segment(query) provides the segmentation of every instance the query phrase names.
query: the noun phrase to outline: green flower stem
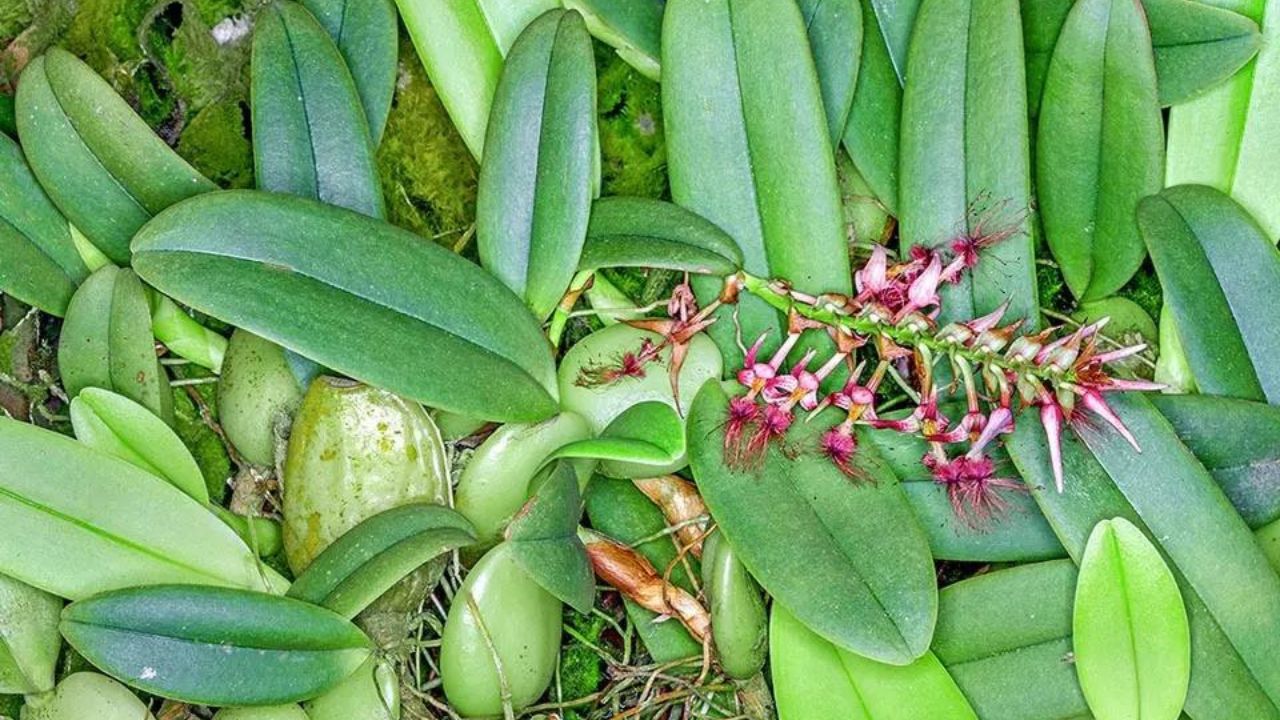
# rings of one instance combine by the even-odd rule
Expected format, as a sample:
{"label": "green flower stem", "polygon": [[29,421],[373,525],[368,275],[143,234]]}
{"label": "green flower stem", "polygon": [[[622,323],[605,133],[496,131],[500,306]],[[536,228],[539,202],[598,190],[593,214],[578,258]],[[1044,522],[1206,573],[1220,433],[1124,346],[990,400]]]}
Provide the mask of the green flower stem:
{"label": "green flower stem", "polygon": [[227,339],[199,324],[175,303],[167,297],[158,293],[151,293],[152,330],[156,338],[177,355],[219,374],[227,347]]}

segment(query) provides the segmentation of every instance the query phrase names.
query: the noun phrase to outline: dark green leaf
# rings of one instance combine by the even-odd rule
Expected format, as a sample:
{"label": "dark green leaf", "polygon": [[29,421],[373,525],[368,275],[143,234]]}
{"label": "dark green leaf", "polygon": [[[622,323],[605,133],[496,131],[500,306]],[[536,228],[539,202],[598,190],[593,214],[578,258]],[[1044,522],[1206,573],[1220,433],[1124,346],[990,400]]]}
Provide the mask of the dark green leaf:
{"label": "dark green leaf", "polygon": [[1159,190],[1163,176],[1163,134],[1149,30],[1137,0],[1080,0],[1069,13],[1049,64],[1040,111],[1037,156],[1038,192],[1046,238],[1072,293],[1082,301],[1111,295],[1133,276],[1146,254],[1133,215],[1140,199]]}
{"label": "dark green leaf", "polygon": [[907,246],[948,247],[959,234],[976,237],[1009,229],[1015,234],[983,253],[984,260],[945,294],[944,314],[947,319],[961,320],[984,315],[1007,301],[1011,304],[1008,317],[1024,319],[1033,326],[1039,323],[1032,233],[1029,140],[1021,26],[1017,0],[923,0],[917,16],[909,65],[921,71],[908,73],[902,108],[900,219],[902,240]]}
{"label": "dark green leaf", "polygon": [[1222,83],[1232,76],[1256,54],[1261,44],[1261,37],[1257,25],[1247,17],[1212,5],[1191,0],[1142,0],[1150,27],[1155,56],[1160,101],[1162,105],[1172,105],[1184,102]]}
{"label": "dark green leaf", "polygon": [[548,318],[565,292],[578,266],[595,191],[593,184],[598,161],[595,67],[590,39],[581,16],[577,12],[549,11],[528,26],[512,47],[496,91],[485,143],[487,152],[481,166],[477,196],[476,236],[482,264],[523,299],[538,318]]}
{"label": "dark green leaf", "polygon": [[367,518],[333,542],[313,561],[289,589],[288,596],[327,608],[347,618],[352,618],[412,571],[443,553],[474,542],[474,531],[469,522],[451,508],[427,503],[410,503],[393,508]]}
{"label": "dark green leaf", "polygon": [[0,137],[0,257],[6,258],[0,265],[0,291],[51,314],[62,316],[76,287],[90,274],[75,246],[68,223],[53,205],[32,174],[18,145],[7,137]]}
{"label": "dark green leaf", "polygon": [[346,374],[438,408],[496,420],[539,420],[555,411],[555,371],[546,338],[518,299],[490,275],[460,257],[409,232],[352,212],[299,198],[248,191],[213,193],[173,208],[144,228],[135,240],[138,270],[151,284],[188,305],[264,337]]}
{"label": "dark green leaf", "polygon": [[307,9],[290,0],[275,0],[256,18],[253,42],[251,96],[255,172],[258,188],[316,199],[376,217],[384,216],[381,186],[374,161],[369,125],[349,69],[333,39]]}
{"label": "dark green leaf", "polygon": [[842,141],[857,169],[878,199],[890,213],[896,213],[898,207],[899,139],[902,97],[902,87],[871,5],[872,0],[861,0],[864,30],[858,76],[848,122],[843,132]]}
{"label": "dark green leaf", "polygon": [[163,585],[114,591],[69,605],[64,611],[60,629],[71,645],[94,665],[127,684],[147,693],[198,704],[244,706],[281,704],[315,697],[347,677],[370,656],[371,643],[352,623],[328,610],[290,598],[234,589],[178,585]]}
{"label": "dark green leaf", "polygon": [[710,222],[693,212],[674,204],[646,198],[610,197],[594,201],[579,267],[585,270],[613,267],[647,267],[724,276],[741,268],[742,254],[730,236]]}
{"label": "dark green leaf", "polygon": [[858,76],[863,44],[863,25],[862,10],[858,0],[798,0],[805,23],[820,86],[823,103],[833,144],[838,143],[848,120]]}
{"label": "dark green leaf", "polygon": [[1051,57],[1061,29],[1075,0],[1021,0],[1021,8],[1026,66],[1029,111],[1033,118],[1038,114],[1043,88]]}
{"label": "dark green leaf", "polygon": [[[672,0],[667,4],[663,38],[663,108],[672,196],[676,202],[694,210],[730,234],[742,250],[746,270],[759,275],[782,277],[808,293],[852,291],[836,174],[819,85],[809,51],[803,17],[794,2],[743,0]],[[730,314],[739,314],[743,336],[751,339],[770,329],[777,343],[780,314],[752,297],[744,297],[735,311],[725,310],[710,331],[731,366],[741,359]],[[707,279],[694,282],[701,298],[713,297],[720,292],[720,281]]]}
{"label": "dark green leaf", "polygon": [[1139,206],[1138,221],[1163,288],[1167,312],[1171,313],[1178,336],[1199,388],[1204,393],[1280,403],[1280,367],[1274,361],[1280,351],[1280,337],[1267,319],[1280,300],[1280,254],[1249,215],[1227,196],[1204,186],[1177,186],[1145,200]]}
{"label": "dark green leaf", "polygon": [[374,147],[379,144],[391,106],[395,88],[398,58],[398,37],[396,8],[393,0],[301,0],[303,5],[310,11],[335,41],[350,71],[366,115]]}
{"label": "dark green leaf", "polygon": [[645,76],[656,81],[660,76],[660,40],[665,0],[561,0],[566,9],[579,11],[586,20],[588,28],[596,38],[615,48],[621,58]]}
{"label": "dark green leaf", "polygon": [[1029,562],[1063,557],[1065,551],[1032,498],[1026,492],[1006,491],[999,494],[1006,507],[1001,513],[989,518],[967,520],[958,516],[945,488],[929,480],[902,482],[904,492],[927,536],[933,556],[937,559],[977,562]]}
{"label": "dark green leaf", "polygon": [[22,145],[36,177],[59,209],[97,247],[116,263],[127,263],[131,236],[152,216],[180,200],[217,188],[170,149],[95,71],[71,54],[56,47],[29,63],[23,73],[16,99],[17,123]]}
{"label": "dark green leaf", "polygon": [[821,421],[797,427],[788,443],[804,450],[792,454],[772,447],[758,468],[744,472],[730,469],[724,463],[723,439],[728,397],[716,383],[708,383],[696,398],[689,420],[690,460],[698,486],[711,513],[747,568],[769,593],[814,632],[841,647],[884,662],[907,665],[927,651],[936,609],[936,586],[926,540],[895,477],[867,444],[858,455],[861,468],[874,482],[855,483],[817,453],[806,451],[817,444]]}
{"label": "dark green leaf", "polygon": [[582,515],[583,505],[576,473],[568,463],[558,462],[551,466],[544,478],[534,480],[538,484],[529,500],[511,521],[505,533],[513,560],[548,592],[580,612],[588,613],[593,605],[595,593],[594,574],[584,546],[577,533],[578,523]]}

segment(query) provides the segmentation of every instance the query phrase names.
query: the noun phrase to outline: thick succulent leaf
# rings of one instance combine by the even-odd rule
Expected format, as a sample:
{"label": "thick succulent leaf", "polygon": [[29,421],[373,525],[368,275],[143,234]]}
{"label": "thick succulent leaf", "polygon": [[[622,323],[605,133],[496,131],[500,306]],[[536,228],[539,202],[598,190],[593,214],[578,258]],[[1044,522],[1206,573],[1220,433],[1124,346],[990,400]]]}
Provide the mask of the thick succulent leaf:
{"label": "thick succulent leaf", "polygon": [[493,420],[539,420],[555,411],[555,375],[549,348],[536,322],[515,296],[478,266],[407,231],[343,209],[299,198],[248,191],[213,193],[169,210],[141,231],[135,241],[136,268],[149,283],[187,305],[280,344],[340,372],[438,408]]}
{"label": "thick succulent leaf", "polygon": [[1259,528],[1280,518],[1280,407],[1249,401],[1203,395],[1154,395],[1149,399],[1171,424],[1181,440],[1213,476],[1242,517],[1253,528]]}
{"label": "thick succulent leaf", "polygon": [[1146,254],[1133,215],[1140,199],[1157,191],[1162,182],[1163,136],[1150,34],[1138,0],[1081,0],[1069,12],[1050,62],[1040,109],[1037,150],[1037,186],[1046,239],[1072,293],[1082,301],[1111,295],[1133,276]]}
{"label": "thick succulent leaf", "polygon": [[511,49],[495,94],[486,142],[486,154],[478,180],[476,232],[481,264],[526,301],[536,317],[545,318],[554,310],[572,280],[587,232],[597,155],[595,66],[590,39],[581,16],[575,12],[554,11],[544,14],[526,28]]}
{"label": "thick succulent leaf", "polygon": [[614,48],[622,59],[647,77],[656,81],[660,76],[660,41],[665,0],[561,0],[566,9],[575,10],[582,14],[591,33],[598,39]]}
{"label": "thick succulent leaf", "polygon": [[58,353],[58,366],[67,395],[73,398],[84,388],[97,387],[116,392],[137,402],[168,422],[172,417],[172,395],[167,377],[156,356],[150,311],[143,285],[132,271],[109,265],[101,268],[86,280],[72,297],[61,332]]}
{"label": "thick succulent leaf", "polygon": [[637,267],[658,268],[702,274],[729,275],[741,268],[742,254],[730,236],[705,218],[680,206],[655,199],[624,197],[608,197],[593,202],[585,243],[579,263],[579,269],[590,270],[612,267]]}
{"label": "thick succulent leaf", "polygon": [[660,401],[650,401],[637,404],[621,413],[596,437],[570,443],[558,449],[552,456],[558,458],[589,458],[605,461],[601,473],[613,477],[652,477],[679,462],[685,455],[685,425],[670,405]]}
{"label": "thick succulent leaf", "polygon": [[16,580],[0,574],[0,694],[35,694],[53,690],[61,643],[57,628],[59,615],[63,605],[60,598]]}
{"label": "thick succulent leaf", "polygon": [[217,188],[170,149],[94,70],[71,54],[56,47],[27,64],[19,84],[15,109],[21,143],[34,173],[56,206],[96,247],[117,263],[128,263],[130,238],[150,217],[177,201]]}
{"label": "thick succulent leaf", "polygon": [[1091,717],[1071,662],[1072,602],[1078,574],[1072,561],[1064,559],[1020,566],[980,575],[940,590],[938,623],[932,648],[983,720],[1078,720]]}
{"label": "thick succulent leaf", "polygon": [[768,655],[768,616],[763,595],[758,585],[737,557],[736,553],[721,533],[715,531],[703,539],[703,554],[701,560],[702,589],[711,620],[713,641],[720,666],[730,678],[746,682],[758,675],[764,666]]}
{"label": "thick succulent leaf", "polygon": [[1280,658],[1274,652],[1274,633],[1266,631],[1280,615],[1280,583],[1248,528],[1222,492],[1149,401],[1137,394],[1109,396],[1109,401],[1144,449],[1139,454],[1110,429],[1081,428],[1063,438],[1063,465],[1068,480],[1063,494],[1053,490],[1052,472],[1042,428],[1033,416],[1023,416],[1008,448],[1043,511],[1073,558],[1079,560],[1094,524],[1105,519],[1122,516],[1144,531],[1162,552],[1178,580],[1190,621],[1193,663],[1186,710],[1191,716],[1280,718]]}
{"label": "thick succulent leaf", "polygon": [[375,147],[379,144],[391,106],[395,88],[398,58],[398,32],[397,13],[393,0],[301,0],[302,4],[310,11],[333,39],[340,51],[354,81],[366,116],[371,138]]}
{"label": "thick succulent leaf", "polygon": [[929,540],[934,559],[976,562],[1025,562],[1058,558],[1065,556],[1065,551],[1030,495],[1022,492],[1003,492],[1001,497],[1007,507],[999,515],[985,519],[967,519],[958,516],[944,488],[929,480],[902,482],[902,488]]}
{"label": "thick succulent leaf", "polygon": [[1176,718],[1183,707],[1190,675],[1191,651],[1187,615],[1174,577],[1158,551],[1136,526],[1122,518],[1100,521],[1091,534],[1082,555],[1073,608],[1073,645],[1076,670],[1083,692],[1094,714],[1104,718]]}
{"label": "thick succulent leaf", "polygon": [[435,0],[396,0],[401,18],[411,37],[434,87],[468,148],[477,159],[481,157],[492,103],[503,65],[503,59],[524,27],[544,12],[558,6],[557,0],[461,0],[446,2]]}
{"label": "thick succulent leaf", "polygon": [[0,257],[6,258],[0,265],[0,291],[53,315],[62,316],[75,289],[88,275],[89,271],[76,249],[69,225],[49,199],[30,170],[19,146],[7,137],[0,137]]}
{"label": "thick succulent leaf", "polygon": [[984,260],[959,282],[945,291],[944,319],[962,320],[986,314],[1008,301],[1010,318],[1025,319],[1032,327],[1039,322],[1032,233],[1029,135],[1020,16],[1017,0],[923,0],[917,15],[909,66],[921,71],[908,73],[902,108],[900,221],[904,245],[947,248],[959,235],[976,236],[1009,228],[1015,235],[982,253]]}
{"label": "thick succulent leaf", "polygon": [[576,532],[583,510],[577,475],[568,463],[556,462],[544,477],[534,480],[538,484],[529,500],[506,528],[505,535],[513,560],[536,582],[545,590],[583,614],[591,611],[595,595],[594,574],[584,546]]}
{"label": "thick succulent leaf", "polygon": [[463,517],[448,507],[426,503],[410,503],[393,508],[369,517],[341,536],[318,555],[290,588],[287,596],[326,608],[351,619],[408,574],[439,555],[475,541],[473,526]]}
{"label": "thick succulent leaf", "polygon": [[950,720],[977,720],[977,716],[951,677],[932,652],[905,666],[887,665],[838,648],[812,632],[781,605],[774,603],[770,626],[771,675],[780,720],[916,720],[920,718],[946,718]]}
{"label": "thick succulent leaf", "polygon": [[1228,81],[1170,111],[1169,146],[1165,183],[1170,186],[1191,183],[1208,185],[1228,194],[1256,218],[1268,238],[1275,242],[1280,236],[1280,206],[1274,200],[1280,192],[1280,0],[1252,0],[1232,3],[1229,8],[1245,14],[1262,25],[1261,47],[1255,59]]}
{"label": "thick succulent leaf", "polygon": [[898,206],[899,145],[900,123],[903,90],[870,0],[861,0],[863,23],[862,45],[857,80],[848,120],[842,135],[842,142],[857,169],[882,205],[892,214],[896,214]]}
{"label": "thick succulent leaf", "polygon": [[1020,0],[1026,65],[1026,78],[1028,94],[1028,108],[1033,118],[1038,114],[1043,88],[1051,57],[1061,29],[1075,0]]}
{"label": "thick succulent leaf", "polygon": [[1248,214],[1230,198],[1205,186],[1177,186],[1141,202],[1137,218],[1162,285],[1165,301],[1199,389],[1204,393],[1280,403],[1280,367],[1273,361],[1280,352],[1280,338],[1267,318],[1280,301],[1280,253]]}
{"label": "thick succulent leaf", "polygon": [[1241,14],[1192,0],[1142,0],[1151,31],[1158,81],[1159,98],[1162,105],[1175,105],[1187,101],[1228,80],[1256,54],[1261,44],[1261,36],[1257,24]]}
{"label": "thick succulent leaf", "polygon": [[381,185],[375,164],[368,120],[363,112],[356,86],[335,40],[305,7],[289,0],[278,0],[268,5],[255,21],[251,67],[251,97],[255,178],[260,189],[315,199],[381,218],[384,213]]}
{"label": "thick succulent leaf", "polygon": [[863,18],[859,0],[798,0],[805,24],[820,86],[824,108],[833,143],[838,143],[847,123],[857,81],[862,52],[863,34]]}
{"label": "thick succulent leaf", "polygon": [[[708,508],[745,565],[766,590],[810,629],[840,647],[883,662],[905,666],[921,656],[929,646],[936,609],[936,585],[926,539],[894,475],[867,444],[859,454],[860,469],[876,482],[854,483],[817,452],[786,452],[773,446],[757,468],[744,471],[730,469],[724,462],[723,440],[728,397],[718,384],[708,383],[696,398],[689,420],[690,459],[694,475]],[[798,448],[816,448],[822,422],[797,426],[788,442]]]}
{"label": "thick succulent leaf", "polygon": [[91,449],[71,439],[15,421],[0,419],[0,525],[6,528],[6,539],[0,543],[0,572],[59,596],[75,599],[118,588],[161,583],[194,583],[262,589],[277,589],[283,582],[273,573],[261,571],[248,547],[208,510],[165,481],[116,458]]}
{"label": "thick succulent leaf", "polygon": [[371,643],[352,623],[331,611],[290,598],[242,590],[184,585],[164,585],[115,591],[71,604],[64,610],[60,629],[71,645],[92,664],[121,681],[144,692],[186,702],[222,706],[273,705],[313,698],[347,677],[371,655]]}
{"label": "thick succulent leaf", "polygon": [[[785,278],[808,293],[852,291],[835,166],[819,87],[802,15],[793,0],[672,0],[667,4],[663,37],[663,108],[672,196],[674,200],[707,218],[734,237],[742,251],[746,269],[755,274]],[[753,338],[770,329],[779,337],[780,314],[753,297],[744,297],[737,309],[744,337]],[[728,309],[710,331],[731,366],[741,359]],[[712,298],[720,292],[719,280],[694,281],[701,298]]]}
{"label": "thick succulent leaf", "polygon": [[870,0],[876,16],[880,29],[890,53],[897,76],[901,82],[905,80],[907,69],[909,48],[921,0]]}

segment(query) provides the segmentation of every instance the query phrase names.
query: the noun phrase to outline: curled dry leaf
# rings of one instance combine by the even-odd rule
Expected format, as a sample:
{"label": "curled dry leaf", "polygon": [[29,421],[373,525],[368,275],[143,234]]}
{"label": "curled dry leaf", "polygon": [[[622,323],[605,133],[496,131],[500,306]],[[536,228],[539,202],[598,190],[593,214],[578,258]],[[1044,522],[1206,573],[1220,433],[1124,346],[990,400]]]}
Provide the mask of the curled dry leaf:
{"label": "curled dry leaf", "polygon": [[657,477],[632,480],[636,487],[661,509],[669,525],[674,528],[680,545],[686,548],[696,557],[702,558],[703,540],[706,534],[708,512],[694,484],[676,475],[665,475]]}

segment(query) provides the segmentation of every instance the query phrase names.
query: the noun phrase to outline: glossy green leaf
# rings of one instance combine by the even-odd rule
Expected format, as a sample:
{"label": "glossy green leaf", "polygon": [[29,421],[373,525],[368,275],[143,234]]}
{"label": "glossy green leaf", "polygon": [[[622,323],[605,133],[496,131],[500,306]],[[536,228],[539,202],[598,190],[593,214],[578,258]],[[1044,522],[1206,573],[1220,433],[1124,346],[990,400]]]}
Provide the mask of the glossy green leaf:
{"label": "glossy green leaf", "polygon": [[395,88],[398,58],[397,12],[393,0],[301,0],[302,4],[310,11],[333,39],[341,53],[353,79],[366,115],[371,138],[375,147],[379,144],[391,106]]}
{"label": "glossy green leaf", "polygon": [[103,591],[139,585],[180,582],[267,589],[285,584],[273,572],[260,570],[251,552],[234,532],[197,503],[170,484],[126,462],[91,449],[71,439],[15,421],[0,419],[0,526],[6,527],[6,539],[0,543],[0,572],[62,597],[78,599]]}
{"label": "glossy green leaf", "polygon": [[[936,587],[927,540],[894,476],[872,449],[865,445],[859,455],[862,470],[876,482],[856,484],[817,453],[786,453],[774,446],[756,470],[734,471],[724,464],[723,437],[728,398],[720,386],[709,382],[696,398],[689,420],[690,460],[696,482],[711,513],[745,565],[766,590],[810,629],[841,647],[883,662],[905,665],[920,657],[928,647],[936,611]],[[788,441],[798,448],[815,447],[824,424],[816,422],[796,427]]]}
{"label": "glossy green leaf", "polygon": [[61,642],[57,629],[59,615],[63,602],[57,597],[12,578],[0,574],[0,694],[30,694],[46,692],[53,689]]}
{"label": "glossy green leaf", "polygon": [[704,539],[702,561],[702,586],[711,620],[712,636],[720,666],[732,678],[745,681],[757,675],[764,666],[768,652],[768,617],[762,592],[722,534],[716,531]]}
{"label": "glossy green leaf", "polygon": [[582,14],[592,35],[614,48],[622,59],[648,78],[657,81],[660,76],[660,40],[665,0],[561,0],[565,9],[576,10]]}
{"label": "glossy green leaf", "polygon": [[486,141],[486,155],[478,178],[476,232],[481,264],[526,301],[537,318],[548,318],[564,294],[578,266],[590,213],[597,154],[595,68],[590,39],[580,14],[556,11],[544,14],[528,26],[513,45],[496,91]]}
{"label": "glossy green leaf", "polygon": [[1019,566],[979,575],[940,590],[938,623],[932,648],[983,720],[1083,720],[1091,717],[1071,662],[1072,603],[1078,574],[1072,561],[1064,559]]}
{"label": "glossy green leaf", "polygon": [[856,86],[847,123],[842,135],[842,141],[858,171],[879,200],[890,213],[897,213],[899,193],[899,147],[902,98],[902,87],[870,0],[861,0],[864,31]]}
{"label": "glossy green leaf", "polygon": [[1228,81],[1171,111],[1169,125],[1169,148],[1165,182],[1169,186],[1194,183],[1208,185],[1228,194],[1256,218],[1268,238],[1274,242],[1280,237],[1280,209],[1274,201],[1280,190],[1280,89],[1280,0],[1251,0],[1229,8],[1244,13],[1261,24],[1261,47],[1255,59]]}
{"label": "glossy green leaf", "polygon": [[579,269],[590,270],[611,267],[639,267],[658,268],[704,274],[729,275],[741,268],[742,253],[729,235],[699,215],[677,205],[647,198],[610,197],[597,200],[593,204],[585,243],[579,263]]}
{"label": "glossy green leaf", "polygon": [[332,36],[305,7],[289,0],[278,0],[266,6],[255,21],[253,42],[251,97],[255,178],[260,189],[315,199],[381,218],[384,213],[381,185],[375,164],[368,119],[361,105],[355,82]]}
{"label": "glossy green leaf", "polygon": [[908,62],[908,52],[921,0],[870,0],[876,16],[880,29],[890,53],[897,76],[901,82],[905,79]]}
{"label": "glossy green leaf", "polygon": [[823,103],[833,144],[838,143],[847,123],[854,95],[862,53],[863,35],[862,9],[858,0],[798,0],[804,20],[820,86]]}
{"label": "glossy green leaf", "polygon": [[135,241],[136,268],[149,283],[187,305],[269,339],[336,370],[438,408],[495,420],[538,420],[555,410],[554,366],[544,335],[518,299],[487,273],[458,256],[411,233],[346,210],[298,198],[248,191],[213,193],[169,210],[142,230]]}
{"label": "glossy green leaf", "polygon": [[977,716],[937,658],[929,651],[911,664],[903,666],[887,665],[837,648],[813,633],[781,605],[774,603],[770,626],[771,671],[779,720],[916,720],[920,718],[946,718],[950,720],[977,720]]}
{"label": "glossy green leaf", "polygon": [[505,532],[512,559],[542,588],[581,613],[590,612],[595,596],[594,574],[584,546],[577,533],[578,523],[582,515],[583,505],[576,473],[568,463],[555,463],[538,485],[529,500],[512,520]]}
{"label": "glossy green leaf", "polygon": [[1038,113],[1045,79],[1053,51],[1062,27],[1075,0],[1020,0],[1022,18],[1028,95],[1028,108],[1033,119]]}
{"label": "glossy green leaf", "polygon": [[1204,186],[1181,186],[1168,189],[1141,202],[1138,218],[1164,292],[1164,298],[1200,391],[1207,393],[1280,403],[1280,368],[1272,361],[1280,350],[1280,339],[1266,318],[1280,300],[1280,254],[1248,214],[1224,194]]}
{"label": "glossy green leaf", "polygon": [[1254,529],[1280,518],[1280,408],[1255,402],[1203,395],[1154,395],[1149,398],[1170,423],[1181,440],[1210,472],[1246,522]]}
{"label": "glossy green leaf", "polygon": [[304,720],[349,720],[353,718],[364,720],[397,720],[401,717],[400,696],[400,679],[390,661],[385,659],[372,659],[345,680],[325,693],[306,703]]}
{"label": "glossy green leaf", "polygon": [[1163,136],[1150,34],[1138,0],[1082,0],[1071,9],[1056,45],[1045,82],[1039,117],[1037,152],[1037,186],[1046,239],[1073,295],[1089,301],[1112,294],[1133,276],[1146,254],[1133,215],[1140,199],[1157,191],[1162,182]]}
{"label": "glossy green leaf", "polygon": [[[591,481],[585,495],[586,512],[593,528],[617,541],[631,546],[661,572],[671,569],[669,578],[671,583],[691,593],[695,591],[685,567],[696,567],[698,560],[687,554],[677,563],[678,552],[672,535],[664,532],[668,526],[662,512],[629,480],[596,476]],[[665,621],[656,614],[624,598],[627,614],[654,662],[666,663],[700,656],[702,649],[680,622]]]}
{"label": "glossy green leaf", "polygon": [[[747,270],[758,275],[784,277],[806,293],[852,291],[834,161],[816,73],[810,53],[803,16],[793,0],[669,0],[664,21],[662,99],[672,197],[729,233],[740,245]],[[734,339],[733,311],[740,317],[743,337],[753,338],[770,329],[777,343],[780,314],[753,297],[744,297],[735,311],[724,310],[710,332],[731,366],[742,357]],[[705,278],[694,285],[703,299],[719,294],[720,281]]]}
{"label": "glossy green leaf", "polygon": [[285,597],[234,589],[183,585],[165,585],[113,591],[71,604],[63,611],[61,631],[71,645],[95,666],[127,684],[154,695],[198,704],[243,706],[272,705],[312,698],[346,678],[371,655],[371,642],[350,622],[329,610]]}
{"label": "glossy green leaf", "polygon": [[1191,627],[1193,661],[1186,710],[1192,716],[1280,718],[1280,659],[1273,651],[1272,635],[1261,631],[1280,613],[1280,583],[1248,528],[1222,492],[1149,401],[1137,394],[1112,394],[1108,400],[1144,450],[1138,454],[1116,433],[1099,428],[1079,428],[1079,440],[1069,432],[1063,443],[1063,466],[1068,479],[1064,493],[1053,491],[1052,473],[1040,422],[1024,414],[1008,448],[1043,511],[1073,558],[1079,560],[1093,526],[1101,520],[1124,516],[1155,541],[1178,580]]}
{"label": "glossy green leaf", "polygon": [[66,318],[61,332],[58,353],[58,366],[67,395],[73,398],[84,388],[97,387],[113,391],[141,404],[166,421],[172,418],[172,396],[167,375],[157,360],[150,311],[143,285],[132,271],[109,265],[98,270],[81,285],[68,305]]}
{"label": "glossy green leaf", "polygon": [[327,608],[347,618],[352,618],[413,570],[444,553],[475,541],[474,530],[466,519],[450,508],[426,503],[411,503],[392,508],[365,519],[324,549],[290,587],[287,596]]}
{"label": "glossy green leaf", "polygon": [[685,425],[670,405],[659,401],[650,401],[635,405],[623,412],[606,427],[598,437],[576,441],[560,448],[552,456],[560,458],[591,458],[605,461],[602,470],[603,474],[614,477],[649,477],[661,474],[685,457]]}
{"label": "glossy green leaf", "polygon": [[30,62],[23,73],[16,99],[17,125],[23,148],[34,173],[55,205],[96,247],[117,263],[128,262],[130,238],[148,219],[171,204],[217,187],[171,150],[93,69],[71,54],[56,47]]}
{"label": "glossy green leaf", "polygon": [[984,519],[966,519],[958,516],[944,488],[929,480],[902,482],[903,490],[916,516],[928,537],[932,553],[935,559],[976,562],[1025,562],[1058,558],[1065,556],[1065,551],[1029,494],[1015,491],[1003,492],[1000,496],[1006,507],[996,516]]}
{"label": "glossy green leaf", "polygon": [[1228,80],[1258,52],[1261,42],[1258,26],[1248,18],[1234,12],[1191,0],[1143,0],[1154,47],[1160,101],[1162,105],[1173,105],[1185,102]]}
{"label": "glossy green leaf", "polygon": [[1100,521],[1091,533],[1083,553],[1073,607],[1073,647],[1077,675],[1090,708],[1099,718],[1177,719],[1184,704],[1191,668],[1190,636],[1186,613],[1176,580],[1154,546],[1133,524],[1122,518]]}
{"label": "glossy green leaf", "polygon": [[557,0],[461,0],[446,2],[435,0],[396,0],[401,18],[411,37],[431,81],[468,148],[477,159],[481,157],[492,103],[505,56],[523,28],[544,12],[558,6]]}
{"label": "glossy green leaf", "polygon": [[1039,321],[1032,232],[1030,163],[1021,25],[1017,0],[923,0],[917,15],[909,66],[921,68],[919,72],[909,70],[902,105],[900,225],[904,246],[949,247],[958,233],[975,236],[1011,228],[1015,235],[982,253],[985,260],[944,293],[944,318],[962,320],[986,314],[1007,301],[1010,305],[1008,317],[1024,319],[1034,327]]}
{"label": "glossy green leaf", "polygon": [[90,273],[76,250],[68,224],[49,199],[28,166],[19,146],[7,137],[0,137],[0,255],[6,259],[0,266],[0,291],[51,314],[62,316],[75,289]]}

